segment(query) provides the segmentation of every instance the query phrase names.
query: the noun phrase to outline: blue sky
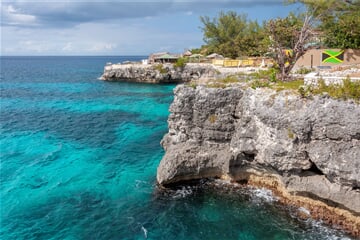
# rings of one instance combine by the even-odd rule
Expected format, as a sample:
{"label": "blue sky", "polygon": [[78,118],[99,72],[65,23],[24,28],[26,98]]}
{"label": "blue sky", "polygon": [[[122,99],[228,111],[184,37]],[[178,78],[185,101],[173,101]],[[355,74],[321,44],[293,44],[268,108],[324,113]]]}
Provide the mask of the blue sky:
{"label": "blue sky", "polygon": [[234,11],[247,14],[250,19],[256,19],[260,22],[267,19],[286,16],[289,11],[298,9],[297,5],[284,6],[282,0],[187,0],[160,0],[156,1],[140,0],[116,1],[82,0],[44,1],[34,0],[30,1],[22,0],[1,0],[1,55],[147,55],[152,52],[162,51],[177,52],[182,52],[186,49],[200,47],[203,43],[203,36],[201,30],[200,16],[215,16],[221,11]]}

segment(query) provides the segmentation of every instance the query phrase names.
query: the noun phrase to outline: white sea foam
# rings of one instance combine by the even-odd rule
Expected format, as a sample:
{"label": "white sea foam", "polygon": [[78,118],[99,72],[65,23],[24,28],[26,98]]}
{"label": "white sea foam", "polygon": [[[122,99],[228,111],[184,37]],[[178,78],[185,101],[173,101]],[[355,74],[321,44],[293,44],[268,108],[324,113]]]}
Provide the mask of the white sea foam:
{"label": "white sea foam", "polygon": [[142,232],[143,231],[145,239],[146,237],[147,239],[147,233],[148,233],[147,229],[143,226],[141,228]]}
{"label": "white sea foam", "polygon": [[310,215],[310,211],[307,209],[303,207],[298,208],[299,211],[307,215]]}
{"label": "white sea foam", "polygon": [[273,194],[271,190],[263,188],[259,189],[250,189],[251,194],[252,192],[252,197],[253,201],[257,201],[259,200],[267,202],[270,202],[277,201],[277,199]]}
{"label": "white sea foam", "polygon": [[141,180],[135,180],[135,187],[138,188],[148,187],[150,184],[148,182]]}
{"label": "white sea foam", "polygon": [[232,184],[230,180],[222,179],[215,179],[214,182],[216,185],[229,185],[234,184],[233,182]]}
{"label": "white sea foam", "polygon": [[312,231],[319,233],[320,232],[327,240],[350,240],[352,239],[345,236],[339,236],[339,232],[336,230],[329,227],[325,225],[320,221],[315,220],[311,219],[308,219],[307,221],[311,226],[313,229]]}
{"label": "white sea foam", "polygon": [[193,190],[189,187],[184,187],[183,185],[182,189],[180,189],[176,190],[173,196],[171,196],[175,199],[184,198],[187,196],[192,194],[193,192]]}

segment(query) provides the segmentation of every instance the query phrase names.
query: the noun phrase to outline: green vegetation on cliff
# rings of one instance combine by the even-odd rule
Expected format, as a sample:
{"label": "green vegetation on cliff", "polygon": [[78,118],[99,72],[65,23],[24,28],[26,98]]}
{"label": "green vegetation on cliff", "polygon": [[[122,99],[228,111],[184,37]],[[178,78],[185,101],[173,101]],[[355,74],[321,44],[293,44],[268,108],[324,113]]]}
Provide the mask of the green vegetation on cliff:
{"label": "green vegetation on cliff", "polygon": [[[343,84],[334,84],[326,85],[324,80],[320,79],[317,85],[313,85],[305,86],[303,79],[299,79],[291,81],[282,81],[275,78],[276,70],[270,69],[265,71],[261,71],[244,76],[231,75],[227,77],[222,79],[217,79],[205,85],[210,88],[225,88],[232,85],[234,83],[244,83],[240,86],[245,87],[250,87],[254,89],[261,88],[269,88],[277,91],[278,92],[286,90],[291,91],[295,94],[299,94],[301,96],[305,98],[310,97],[314,95],[321,95],[325,94],[335,99],[340,99],[344,100],[351,99],[355,100],[356,102],[360,102],[360,81],[352,81],[348,78],[343,80]],[[194,82],[192,82],[188,85],[196,89],[197,84]]]}
{"label": "green vegetation on cliff", "polygon": [[155,64],[153,68],[158,71],[161,73],[159,74],[164,74],[168,73],[168,71],[164,66],[163,64]]}
{"label": "green vegetation on cliff", "polygon": [[176,62],[174,63],[174,67],[177,68],[184,68],[187,62],[188,62],[188,58],[180,57],[182,58],[178,58]]}
{"label": "green vegetation on cliff", "polygon": [[336,84],[326,85],[323,79],[319,81],[317,86],[306,87],[301,89],[299,87],[299,91],[302,96],[307,96],[310,94],[322,94],[326,93],[327,94],[331,97],[337,99],[341,99],[345,100],[349,99],[353,99],[357,102],[359,102],[360,100],[360,81],[352,81],[348,78],[344,80],[342,85]]}

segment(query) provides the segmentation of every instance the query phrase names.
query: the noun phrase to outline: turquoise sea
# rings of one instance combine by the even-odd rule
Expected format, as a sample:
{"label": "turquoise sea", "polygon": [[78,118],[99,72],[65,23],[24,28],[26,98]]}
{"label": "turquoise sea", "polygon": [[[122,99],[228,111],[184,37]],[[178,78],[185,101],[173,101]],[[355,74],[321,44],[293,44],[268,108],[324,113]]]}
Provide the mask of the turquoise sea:
{"label": "turquoise sea", "polygon": [[0,113],[1,132],[0,171],[1,203],[0,239],[167,239],[247,239],[352,239],[343,233],[311,220],[300,220],[293,216],[293,210],[280,205],[268,191],[259,189],[234,189],[221,182],[211,185],[204,183],[194,186],[180,186],[173,190],[159,191],[156,185],[156,168],[164,153],[159,143],[162,137],[167,131],[168,108],[173,98],[172,90],[176,85],[159,85],[98,81],[106,62],[121,62],[127,60],[139,60],[145,57],[134,57],[1,57],[1,92]]}

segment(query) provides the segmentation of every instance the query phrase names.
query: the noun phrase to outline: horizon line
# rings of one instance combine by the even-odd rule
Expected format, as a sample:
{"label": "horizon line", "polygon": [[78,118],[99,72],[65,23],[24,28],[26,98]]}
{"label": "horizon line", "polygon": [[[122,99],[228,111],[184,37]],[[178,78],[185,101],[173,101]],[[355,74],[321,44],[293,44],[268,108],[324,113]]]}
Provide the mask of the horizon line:
{"label": "horizon line", "polygon": [[138,57],[149,56],[149,54],[146,54],[142,55],[0,55],[0,57]]}

